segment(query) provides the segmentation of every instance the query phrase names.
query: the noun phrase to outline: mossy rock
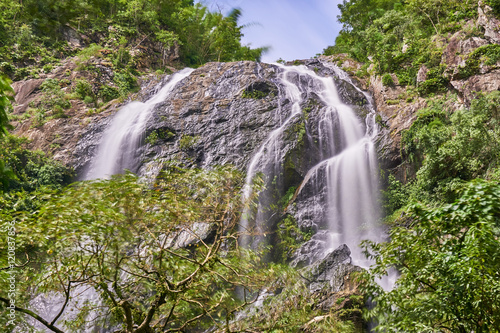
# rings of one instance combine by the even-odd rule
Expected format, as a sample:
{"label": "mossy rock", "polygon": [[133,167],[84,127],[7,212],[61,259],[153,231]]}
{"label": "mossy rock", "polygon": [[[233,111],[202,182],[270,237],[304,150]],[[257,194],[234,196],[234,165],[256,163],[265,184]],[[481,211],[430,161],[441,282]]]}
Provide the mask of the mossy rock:
{"label": "mossy rock", "polygon": [[262,99],[268,97],[272,97],[277,96],[278,90],[276,86],[273,83],[265,81],[258,81],[254,82],[245,88],[242,94],[241,98]]}

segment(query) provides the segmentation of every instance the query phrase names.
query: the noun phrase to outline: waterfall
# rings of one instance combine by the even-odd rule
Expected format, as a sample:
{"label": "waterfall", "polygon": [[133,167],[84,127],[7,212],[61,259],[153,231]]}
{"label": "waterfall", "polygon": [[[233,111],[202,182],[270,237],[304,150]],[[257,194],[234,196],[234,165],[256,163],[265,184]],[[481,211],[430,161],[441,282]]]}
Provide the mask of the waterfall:
{"label": "waterfall", "polygon": [[[126,169],[135,171],[139,163],[136,152],[141,144],[146,124],[155,105],[164,101],[180,81],[191,74],[194,69],[186,68],[172,75],[167,83],[145,102],[133,101],[124,106],[116,113],[108,127],[104,132],[96,155],[84,177],[85,181],[101,178],[107,179],[112,175],[122,172]],[[101,333],[108,333],[116,328],[102,328],[101,325],[105,326],[105,323],[93,322],[95,319],[103,316],[102,311],[105,307],[100,296],[93,287],[79,285],[71,291],[71,300],[68,304],[66,309],[56,323],[74,319],[82,306],[89,305],[97,309],[90,312],[87,318],[89,322],[85,324],[84,332]],[[30,303],[31,307],[44,318],[51,320],[57,316],[64,303],[65,297],[59,293],[49,293],[47,294],[40,294],[33,298]],[[50,332],[45,326],[33,319],[28,319],[32,326],[41,331]]]}
{"label": "waterfall", "polygon": [[102,178],[108,178],[112,175],[120,173],[127,169],[131,171],[136,171],[138,167],[138,161],[136,153],[142,141],[146,123],[155,105],[165,100],[168,95],[180,81],[191,74],[194,69],[186,68],[174,74],[166,84],[155,94],[150,99],[145,102],[134,101],[121,108],[114,116],[109,127],[104,132],[95,157],[92,162],[90,167],[83,179],[88,180]]}
{"label": "waterfall", "polygon": [[[275,169],[283,159],[280,153],[280,145],[282,142],[282,136],[284,131],[292,121],[296,117],[301,114],[301,109],[299,103],[302,101],[300,89],[288,79],[288,75],[291,75],[296,72],[283,66],[284,71],[281,75],[281,83],[284,85],[282,94],[289,98],[292,104],[292,111],[289,117],[285,119],[281,125],[270,133],[265,141],[251,160],[247,169],[247,173],[242,195],[244,202],[248,201],[252,193],[252,183],[254,178],[258,172],[272,172],[269,168]],[[243,235],[241,242],[243,246],[248,247],[252,239],[250,229],[250,221],[252,217],[251,207],[247,207],[244,211],[240,223],[240,230]],[[270,218],[268,209],[263,205],[259,204],[254,218],[258,221],[263,221]],[[255,223],[255,243],[259,243],[265,235],[266,231],[261,223]],[[282,114],[281,109],[279,114]]]}
{"label": "waterfall", "polygon": [[[324,217],[323,227],[327,235],[327,239],[321,248],[320,258],[344,243],[350,247],[354,263],[363,267],[369,267],[359,247],[360,241],[364,239],[377,240],[380,233],[376,226],[378,216],[377,201],[378,186],[376,153],[373,140],[377,133],[373,108],[367,116],[364,123],[357,117],[352,108],[342,102],[337,91],[333,78],[320,76],[305,66],[279,66],[281,70],[278,86],[280,86],[280,101],[292,103],[290,115],[267,138],[252,158],[247,169],[246,183],[243,192],[243,199],[248,200],[252,193],[252,181],[258,173],[263,173],[267,186],[277,186],[277,179],[283,171],[283,155],[281,147],[286,145],[285,133],[294,127],[291,125],[304,116],[301,106],[309,96],[315,96],[322,102],[321,113],[318,122],[311,127],[317,127],[318,135],[319,162],[310,168],[297,191],[298,194],[307,183],[314,188],[313,193],[325,192],[326,202],[321,204],[321,213]],[[269,225],[276,214],[271,207],[272,202],[267,189],[259,193],[256,208],[246,208],[242,217],[240,231],[245,235],[241,239],[242,245],[256,247],[266,239],[266,234],[274,227]],[[341,72],[338,68],[332,68],[339,77]],[[346,76],[343,80],[351,83]]]}

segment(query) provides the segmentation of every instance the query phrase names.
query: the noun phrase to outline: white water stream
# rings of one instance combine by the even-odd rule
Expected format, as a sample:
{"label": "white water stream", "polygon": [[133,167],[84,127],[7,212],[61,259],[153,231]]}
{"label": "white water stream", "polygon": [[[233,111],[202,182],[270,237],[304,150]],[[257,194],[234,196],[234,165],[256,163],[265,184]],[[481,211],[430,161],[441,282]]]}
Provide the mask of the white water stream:
{"label": "white water stream", "polygon": [[[342,102],[337,92],[333,79],[329,77],[320,77],[313,71],[304,66],[289,67],[281,66],[282,72],[280,82],[286,88],[281,91],[281,100],[289,100],[292,104],[292,113],[279,127],[272,131],[252,159],[247,170],[247,176],[242,199],[247,200],[252,194],[252,180],[258,172],[275,172],[282,162],[279,149],[284,145],[284,135],[295,117],[301,117],[302,111],[300,105],[304,97],[310,94],[316,94],[324,105],[322,109],[323,114],[317,125],[319,133],[319,142],[322,161],[312,168],[305,177],[302,186],[309,181],[313,181],[319,192],[323,186],[327,189],[327,205],[321,208],[327,213],[329,242],[324,248],[323,256],[342,244],[348,244],[354,264],[367,268],[369,265],[359,247],[360,241],[364,239],[378,240],[381,233],[376,225],[378,216],[377,201],[378,186],[376,153],[373,140],[377,133],[373,112],[367,115],[364,125],[356,115],[352,108]],[[241,222],[241,233],[251,230],[255,235],[242,237],[242,246],[254,246],[263,239],[259,234],[266,231],[265,218],[270,218],[262,213],[270,210],[268,202],[260,196],[256,213],[249,208],[244,212]]]}
{"label": "white water stream", "polygon": [[145,102],[134,101],[126,105],[117,112],[111,121],[110,125],[103,134],[98,150],[84,179],[89,180],[101,178],[107,179],[112,175],[120,173],[127,169],[135,172],[138,163],[136,152],[140,145],[143,138],[146,123],[155,105],[165,100],[168,95],[180,81],[191,74],[194,69],[186,68],[174,74],[170,79],[168,83],[161,88],[158,92]]}

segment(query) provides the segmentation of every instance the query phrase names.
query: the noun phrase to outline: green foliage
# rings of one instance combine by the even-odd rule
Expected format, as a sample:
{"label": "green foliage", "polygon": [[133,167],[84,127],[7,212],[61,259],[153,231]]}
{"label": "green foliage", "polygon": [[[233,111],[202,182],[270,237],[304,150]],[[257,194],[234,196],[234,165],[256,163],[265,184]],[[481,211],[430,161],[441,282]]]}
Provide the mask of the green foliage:
{"label": "green foliage", "polygon": [[193,6],[183,8],[178,12],[174,14],[175,22],[177,29],[174,28],[177,34],[181,47],[183,62],[189,65],[200,65],[208,61],[259,60],[265,48],[251,49],[240,44],[242,26],[238,26],[238,20],[242,12],[238,9],[234,9],[225,17],[220,13],[215,13],[211,12],[205,7],[198,3]]}
{"label": "green foliage", "polygon": [[42,96],[39,102],[34,109],[30,109],[33,114],[32,120],[33,126],[38,127],[43,125],[48,119],[62,118],[66,117],[64,110],[71,107],[71,103],[65,98],[65,94],[61,87],[61,85],[66,83],[62,82],[57,79],[46,79],[41,85],[40,87],[42,91]]}
{"label": "green foliage", "polygon": [[498,103],[500,96],[498,92],[494,92],[488,95],[480,96],[472,103],[471,108],[457,111],[450,116],[444,111],[445,105],[438,102],[432,106],[419,112],[416,120],[409,130],[403,133],[402,140],[402,153],[404,158],[413,163],[419,168],[417,172],[417,183],[423,190],[437,195],[442,199],[446,200],[453,199],[453,191],[460,183],[478,177],[484,177],[493,169],[497,168],[500,155],[500,140]]}
{"label": "green foliage", "polygon": [[494,65],[498,62],[500,62],[500,45],[496,44],[489,44],[477,48],[469,55],[465,63],[465,67],[459,67],[459,74],[458,72],[460,78],[467,78],[474,75],[479,74],[481,64],[488,66]]}
{"label": "green foliage", "polygon": [[384,215],[387,216],[391,215],[393,212],[407,204],[408,196],[407,190],[400,181],[399,181],[391,174],[389,174],[387,180],[387,185],[386,189],[382,191],[382,207],[384,211]]}
{"label": "green foliage", "polygon": [[[281,278],[267,287],[267,291],[277,290],[277,296],[263,298],[263,305],[247,311],[247,315],[245,319],[232,322],[230,328],[230,332],[250,332],[295,333],[301,332],[316,333],[338,332],[346,333],[363,332],[361,325],[362,310],[364,306],[364,297],[356,294],[342,293],[334,293],[330,294],[326,291],[312,293],[303,276],[304,271],[298,272],[288,267],[284,268],[278,266],[273,268]],[[333,305],[328,313],[315,305],[326,298],[331,298]]]}
{"label": "green foliage", "polygon": [[42,186],[46,186],[58,188],[63,184],[67,184],[72,178],[73,174],[71,170],[42,153],[38,151],[33,152],[23,147],[27,140],[22,138],[18,138],[14,136],[8,135],[0,140],[0,158],[5,169],[9,171],[9,177],[2,179],[0,186],[0,192],[19,191],[33,191]]}
{"label": "green foliage", "polygon": [[[18,307],[27,307],[32,286],[36,285],[38,293],[63,292],[80,286],[84,288],[92,287],[98,291],[106,306],[91,303],[79,308],[82,316],[97,307],[106,320],[106,325],[117,325],[131,332],[157,332],[169,329],[178,331],[197,330],[214,326],[220,329],[232,318],[234,312],[246,306],[254,297],[238,300],[233,292],[236,287],[244,289],[250,295],[277,279],[276,270],[268,269],[258,255],[237,246],[238,235],[235,231],[241,203],[239,195],[243,178],[240,173],[228,167],[210,171],[186,170],[170,167],[154,185],[148,186],[129,174],[114,177],[110,180],[78,183],[51,197],[37,212],[16,215],[16,242],[20,258],[29,251],[31,260],[18,271],[17,287],[20,296],[16,301]],[[0,246],[0,267],[6,267],[6,246],[3,241]],[[2,272],[0,302],[5,297],[6,273]],[[80,329],[83,323],[77,320],[70,323],[74,330]],[[23,323],[19,323],[20,330],[27,328]]]}
{"label": "green foliage", "polygon": [[431,137],[432,133],[436,132],[431,129],[444,129],[441,125],[449,123],[448,116],[444,109],[443,103],[437,102],[429,107],[418,111],[417,113],[417,117],[410,128],[402,133],[401,145],[402,149],[401,153],[404,159],[406,159],[412,163],[420,163],[423,159],[423,149],[428,142],[434,147],[439,146],[442,140],[438,138]]}
{"label": "green foliage", "polygon": [[391,75],[388,73],[387,73],[382,76],[382,84],[385,86],[390,87],[394,86],[394,82]]}
{"label": "green foliage", "polygon": [[101,97],[102,98],[104,102],[108,102],[117,98],[120,97],[120,92],[117,88],[106,85],[102,85],[99,91],[100,98]]}
{"label": "green foliage", "polygon": [[141,46],[160,48],[159,52],[155,52],[147,56],[154,58],[153,66],[165,66],[165,55],[173,51],[180,54],[180,60],[186,65],[200,65],[209,61],[258,60],[266,48],[253,49],[241,44],[242,28],[237,22],[242,13],[236,9],[225,16],[218,12],[212,12],[199,3],[187,0],[139,0],[127,1],[105,0],[68,0],[64,1],[44,0],[0,0],[0,9],[3,14],[0,20],[0,63],[5,63],[11,66],[1,66],[6,74],[17,80],[30,76],[36,76],[35,69],[44,66],[46,73],[62,58],[75,55],[77,51],[66,43],[68,36],[80,35],[83,43],[95,42],[78,53],[79,69],[83,69],[91,57],[105,57],[109,48],[114,50],[110,58],[115,67],[119,69],[135,66],[136,59],[132,58],[129,52],[130,48]]}
{"label": "green foliage", "polygon": [[139,86],[137,82],[137,80],[130,72],[126,71],[121,71],[123,72],[117,72],[114,77],[114,82],[117,86],[122,96],[126,96],[131,92],[136,92],[139,90]]}
{"label": "green foliage", "polygon": [[490,6],[493,10],[493,11],[495,15],[496,13],[497,17],[500,16],[500,1],[498,0],[486,0],[485,3]]}
{"label": "green foliage", "polygon": [[115,53],[113,63],[116,68],[124,68],[128,65],[131,60],[131,56],[129,52],[126,48],[122,47]]}
{"label": "green foliage", "polygon": [[0,76],[0,139],[6,134],[8,133],[7,130],[9,127],[9,121],[7,113],[11,107],[11,102],[10,102],[13,98],[13,90],[10,84],[10,80],[4,77]]}
{"label": "green foliage", "polygon": [[441,66],[432,68],[427,72],[427,76],[425,81],[418,84],[417,89],[418,93],[422,96],[425,96],[434,93],[445,93],[448,89],[449,80],[443,75],[445,68],[444,66]]}
{"label": "green foliage", "polygon": [[182,135],[182,136],[179,140],[179,148],[184,151],[188,151],[194,148],[197,144],[200,138],[197,136],[186,135]]}
{"label": "green foliage", "polygon": [[93,98],[90,96],[85,96],[83,100],[85,104],[92,104],[94,102],[94,98]]}
{"label": "green foliage", "polygon": [[[460,196],[453,203],[432,209],[417,205],[410,206],[407,220],[411,223],[410,227],[394,227],[390,232],[390,242],[376,244],[366,241],[364,246],[376,263],[370,271],[365,271],[366,284],[364,288],[376,306],[371,310],[367,311],[368,317],[378,322],[377,331],[426,332],[442,331],[457,332],[496,332],[500,326],[500,280],[498,276],[500,269],[500,244],[498,240],[500,233],[500,185],[477,180],[468,184]],[[398,268],[399,277],[392,291],[385,291],[374,281],[393,268]]]}
{"label": "green foliage", "polygon": [[[345,0],[339,7],[341,14],[338,20],[343,24],[343,28],[336,40],[335,45],[325,49],[323,53],[327,55],[347,53],[357,61],[374,64],[375,73],[382,75],[393,72],[398,78],[400,85],[415,85],[417,72],[423,63],[431,69],[439,66],[442,53],[439,35],[459,30],[467,20],[477,17],[477,2],[471,1],[463,2],[456,0],[412,0],[408,1],[390,0]],[[423,93],[436,91],[443,87],[446,83],[434,77],[430,82],[424,83]]]}
{"label": "green foliage", "polygon": [[389,215],[399,208],[404,207],[415,201],[436,204],[442,202],[450,202],[456,199],[456,192],[462,188],[465,182],[478,177],[494,180],[498,178],[500,167],[500,132],[498,124],[500,120],[500,92],[494,92],[486,95],[479,93],[469,109],[460,110],[450,115],[447,105],[453,102],[453,98],[449,99],[443,98],[435,100],[426,108],[418,111],[417,116],[411,127],[402,133],[401,148],[401,155],[406,166],[411,169],[415,170],[415,179],[404,185],[395,180],[393,176],[388,175],[388,187],[383,193],[383,204],[386,214]]}
{"label": "green foliage", "polygon": [[281,256],[275,260],[278,262],[286,263],[294,252],[305,242],[306,242],[310,239],[312,235],[310,231],[306,232],[302,231],[298,226],[293,216],[287,214],[278,224],[277,235],[278,236],[277,241],[275,252]]}
{"label": "green foliage", "polygon": [[[153,131],[148,135],[148,136],[145,141],[147,143],[151,145],[158,144],[159,141],[162,141],[171,139],[175,137],[175,133],[167,129],[158,129]],[[190,145],[188,144],[190,143],[186,142],[184,143]],[[188,142],[189,140],[184,139]]]}
{"label": "green foliage", "polygon": [[244,90],[241,97],[243,98],[258,99],[262,99],[270,95],[270,92],[266,92],[258,90]]}

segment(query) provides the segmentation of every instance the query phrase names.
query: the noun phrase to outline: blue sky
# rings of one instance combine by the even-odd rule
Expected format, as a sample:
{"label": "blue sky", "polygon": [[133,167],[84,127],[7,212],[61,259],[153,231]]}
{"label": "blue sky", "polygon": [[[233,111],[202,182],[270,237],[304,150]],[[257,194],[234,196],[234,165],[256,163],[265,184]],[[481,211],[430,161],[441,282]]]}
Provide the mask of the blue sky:
{"label": "blue sky", "polygon": [[333,45],[335,38],[342,27],[337,21],[337,17],[340,13],[337,6],[342,0],[202,0],[201,2],[208,6],[211,10],[219,10],[226,15],[231,9],[237,7],[242,9],[242,16],[238,22],[242,25],[250,24],[244,30],[243,44],[249,44],[253,47],[270,46],[271,50],[262,58],[263,62],[273,62],[280,58],[288,60],[311,58],[328,46]]}

